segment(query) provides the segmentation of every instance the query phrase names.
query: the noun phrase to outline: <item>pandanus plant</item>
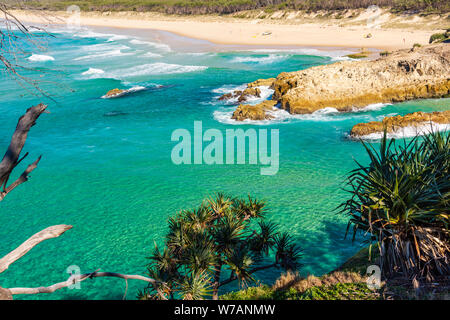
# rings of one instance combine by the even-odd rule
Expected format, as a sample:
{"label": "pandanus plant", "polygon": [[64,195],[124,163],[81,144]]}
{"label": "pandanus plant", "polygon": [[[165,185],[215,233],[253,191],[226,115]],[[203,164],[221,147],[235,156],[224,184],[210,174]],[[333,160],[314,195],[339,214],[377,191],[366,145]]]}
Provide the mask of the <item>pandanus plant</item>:
{"label": "pandanus plant", "polygon": [[367,166],[358,163],[358,168],[349,173],[348,186],[352,198],[340,205],[343,212],[350,215],[347,233],[353,226],[353,238],[359,230],[369,234],[371,245],[375,243],[379,246],[382,272],[387,279],[397,276],[406,277],[411,280],[431,280],[442,276],[447,278],[450,274],[450,244],[449,229],[450,207],[450,134],[435,132],[423,137],[416,137],[408,142],[397,143],[394,138],[388,141],[385,133],[378,152],[371,144],[363,143],[371,163]]}
{"label": "pandanus plant", "polygon": [[153,254],[149,257],[148,274],[158,281],[157,286],[153,284],[140,293],[140,298],[147,299],[203,299],[212,296],[213,299],[218,299],[219,288],[236,280],[243,285],[255,280],[254,276],[255,272],[277,267],[287,270],[297,270],[300,266],[301,252],[291,236],[278,232],[277,225],[263,220],[266,214],[265,203],[249,197],[245,200],[218,194],[213,198],[208,199],[195,209],[182,211],[169,219],[169,230],[166,236],[165,247],[162,251],[156,245]]}

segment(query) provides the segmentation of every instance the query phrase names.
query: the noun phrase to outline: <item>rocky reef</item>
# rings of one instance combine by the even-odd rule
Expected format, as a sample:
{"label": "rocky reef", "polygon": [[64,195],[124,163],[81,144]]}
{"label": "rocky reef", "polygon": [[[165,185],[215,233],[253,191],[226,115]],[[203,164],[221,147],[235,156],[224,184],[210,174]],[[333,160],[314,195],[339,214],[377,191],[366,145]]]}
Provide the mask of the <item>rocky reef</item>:
{"label": "rocky reef", "polygon": [[401,50],[393,53],[389,56],[370,61],[344,61],[328,65],[313,67],[302,71],[280,74],[272,86],[275,91],[273,98],[280,102],[282,108],[293,114],[301,114],[310,113],[326,107],[331,107],[341,111],[351,111],[355,108],[360,108],[375,103],[383,103],[398,102],[420,98],[432,98],[446,96],[450,91],[450,46],[445,44],[439,44],[408,50]]}
{"label": "rocky reef", "polygon": [[[450,45],[444,43],[397,51],[374,60],[356,61],[343,61],[299,71],[282,73],[275,79],[260,79],[251,84],[248,84],[248,88],[262,84],[270,85],[274,92],[272,99],[291,114],[308,114],[324,108],[330,107],[345,112],[352,111],[376,103],[389,103],[421,98],[434,98],[446,96],[450,93]],[[251,112],[250,116],[257,113]]]}
{"label": "rocky reef", "polygon": [[102,98],[106,99],[111,98],[116,98],[124,95],[127,94],[128,91],[127,90],[115,88],[107,92]]}
{"label": "rocky reef", "polygon": [[233,112],[232,119],[239,121],[242,121],[247,119],[256,120],[263,120],[270,119],[273,117],[266,112],[272,110],[277,103],[276,101],[272,100],[266,100],[259,104],[255,105],[246,105],[242,104],[238,106],[236,110]]}
{"label": "rocky reef", "polygon": [[377,133],[382,133],[386,129],[386,133],[395,133],[404,128],[414,128],[418,129],[428,125],[449,125],[450,129],[450,110],[446,110],[448,111],[427,113],[423,112],[416,112],[400,116],[387,117],[380,121],[376,121],[365,123],[361,123],[354,126],[351,131],[350,136],[356,138],[367,136]]}
{"label": "rocky reef", "polygon": [[260,79],[253,82],[247,84],[247,88],[243,90],[236,90],[231,93],[227,93],[218,98],[221,101],[235,99],[239,103],[247,101],[250,98],[256,97],[259,98],[261,97],[261,90],[259,87],[267,86],[265,87],[271,87],[275,79],[274,77],[269,79]]}

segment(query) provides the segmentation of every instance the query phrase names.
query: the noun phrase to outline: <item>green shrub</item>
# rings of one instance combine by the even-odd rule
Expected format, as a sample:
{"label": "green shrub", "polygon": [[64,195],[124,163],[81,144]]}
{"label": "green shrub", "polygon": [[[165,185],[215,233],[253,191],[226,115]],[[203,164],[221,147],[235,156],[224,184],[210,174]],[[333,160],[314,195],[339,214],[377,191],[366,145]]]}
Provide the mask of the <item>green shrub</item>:
{"label": "green shrub", "polygon": [[138,296],[142,299],[157,299],[180,298],[198,300],[212,295],[213,299],[217,299],[219,288],[227,284],[237,281],[242,284],[254,281],[254,272],[275,268],[280,268],[286,270],[295,270],[299,268],[301,255],[299,248],[289,234],[278,232],[278,225],[263,220],[266,214],[265,203],[251,198],[245,199],[233,198],[219,193],[215,197],[206,199],[195,209],[181,211],[169,219],[169,230],[165,238],[165,246],[161,251],[155,244],[155,249],[149,258],[148,271],[149,276],[156,280],[158,284],[151,284]]}
{"label": "green shrub", "polygon": [[437,43],[442,42],[447,39],[446,35],[443,33],[437,33],[430,36],[429,43]]}
{"label": "green shrub", "polygon": [[436,132],[427,136],[414,138],[409,143],[405,141],[399,144],[393,139],[388,142],[385,134],[378,152],[372,144],[362,142],[371,162],[366,166],[357,162],[358,167],[348,175],[348,185],[351,198],[341,205],[342,211],[350,216],[347,232],[351,231],[354,237],[358,231],[368,234],[372,242],[380,247],[380,264],[384,275],[387,279],[400,275],[406,278],[431,279],[450,275],[450,217],[449,213],[450,193],[450,134]]}
{"label": "green shrub", "polygon": [[306,290],[299,298],[301,300],[374,300],[379,299],[379,295],[367,287],[367,284],[363,283],[340,283],[330,286],[324,286],[314,287]]}

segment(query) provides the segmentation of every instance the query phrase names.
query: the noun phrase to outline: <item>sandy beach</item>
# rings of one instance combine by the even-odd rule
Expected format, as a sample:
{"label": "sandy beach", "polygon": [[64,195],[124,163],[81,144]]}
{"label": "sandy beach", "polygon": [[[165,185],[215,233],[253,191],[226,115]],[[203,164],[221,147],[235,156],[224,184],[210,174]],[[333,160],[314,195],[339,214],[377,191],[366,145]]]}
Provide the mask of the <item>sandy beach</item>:
{"label": "sandy beach", "polygon": [[[346,23],[329,20],[317,22],[295,19],[241,19],[230,16],[170,16],[156,13],[108,12],[104,13],[96,12],[81,12],[80,17],[80,25],[88,26],[161,30],[192,38],[205,40],[218,44],[257,45],[316,46],[358,48],[371,48],[385,50],[391,50],[412,47],[414,43],[427,44],[430,36],[439,30],[416,28],[421,23],[413,19],[407,27],[397,28],[385,28],[380,25],[368,26],[367,19],[363,14],[355,19],[346,21]],[[54,24],[65,24],[70,16],[64,12],[56,12],[14,11],[15,16],[24,21],[35,23]],[[385,22],[392,18],[386,15],[379,17],[380,21]]]}

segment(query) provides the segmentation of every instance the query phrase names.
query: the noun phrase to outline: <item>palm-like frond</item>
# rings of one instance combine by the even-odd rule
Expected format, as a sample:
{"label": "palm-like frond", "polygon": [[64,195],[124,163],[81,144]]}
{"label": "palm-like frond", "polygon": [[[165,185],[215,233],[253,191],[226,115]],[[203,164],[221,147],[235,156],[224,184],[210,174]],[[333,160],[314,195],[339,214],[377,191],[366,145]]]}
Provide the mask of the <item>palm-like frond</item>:
{"label": "palm-like frond", "polygon": [[[371,162],[367,167],[357,163],[358,168],[352,171],[348,178],[348,190],[353,197],[340,206],[341,211],[350,216],[348,229],[353,225],[353,238],[358,230],[371,234],[373,240],[380,242],[383,254],[389,252],[390,257],[382,256],[387,262],[384,269],[385,275],[400,271],[407,276],[430,276],[435,271],[441,274],[440,269],[450,273],[450,245],[432,249],[431,243],[438,244],[440,239],[445,242],[449,240],[450,166],[450,135],[436,132],[422,138],[417,137],[408,142],[398,145],[394,139],[388,141],[385,134],[378,152],[373,146],[362,142]],[[425,238],[422,230],[429,230],[435,239],[427,245],[419,240]],[[408,243],[415,244],[410,247]],[[414,261],[410,265],[408,261]],[[429,260],[424,259],[428,256]]]}
{"label": "palm-like frond", "polygon": [[260,229],[259,232],[255,232],[253,236],[250,238],[251,243],[250,244],[252,252],[258,255],[268,255],[270,250],[274,247],[275,243],[275,238],[277,234],[278,225],[274,223],[262,221],[258,221],[258,225]]}
{"label": "palm-like frond", "polygon": [[213,240],[214,238],[215,245],[219,253],[224,253],[231,252],[236,245],[244,238],[246,225],[241,219],[237,219],[232,214],[227,214],[221,218],[215,226],[211,233]]}
{"label": "palm-like frond", "polygon": [[[186,299],[200,299],[208,295],[211,287],[213,299],[218,299],[218,291],[221,286],[236,280],[243,284],[253,280],[252,273],[280,265],[287,269],[295,269],[299,267],[299,260],[298,248],[288,236],[279,237],[276,224],[261,221],[266,213],[265,203],[249,196],[247,200],[237,199],[218,193],[215,197],[203,202],[199,207],[191,210],[184,210],[169,219],[169,230],[166,236],[166,248],[161,252],[156,245],[148,269],[149,274],[159,281],[157,285],[149,286],[140,296],[152,299],[165,299],[179,297]],[[276,248],[277,263],[262,264],[264,257],[270,259],[270,253]],[[228,268],[231,272],[230,278],[222,281],[223,268]],[[255,229],[254,219],[260,220]]]}
{"label": "palm-like frond", "polygon": [[213,268],[216,264],[217,260],[214,249],[214,244],[210,241],[198,241],[200,242],[195,242],[184,252],[183,259],[183,263],[190,272],[193,273],[205,272]]}
{"label": "palm-like frond", "polygon": [[283,269],[288,270],[296,270],[300,268],[302,264],[298,261],[302,258],[302,252],[299,246],[295,242],[291,235],[285,233],[281,233],[283,234],[278,234],[275,238],[276,263],[280,265]]}
{"label": "palm-like frond", "polygon": [[233,208],[237,215],[238,216],[245,220],[256,218],[264,218],[266,211],[266,205],[264,201],[257,200],[252,198],[248,195],[248,200],[246,201],[242,199],[235,199],[233,203]]}
{"label": "palm-like frond", "polygon": [[233,200],[231,197],[227,196],[222,193],[216,193],[215,198],[211,198],[207,200],[208,207],[211,209],[213,215],[217,217],[222,217],[230,208],[233,202]]}
{"label": "palm-like frond", "polygon": [[254,262],[251,256],[251,253],[248,246],[244,242],[235,248],[226,258],[225,262],[228,267],[231,271],[233,276],[235,274],[240,283],[245,283],[248,281],[255,281],[251,274],[250,269]]}
{"label": "palm-like frond", "polygon": [[184,301],[185,300],[202,300],[206,297],[211,295],[212,290],[211,289],[211,278],[207,272],[203,271],[204,272],[191,273],[184,277],[180,285],[180,293]]}

